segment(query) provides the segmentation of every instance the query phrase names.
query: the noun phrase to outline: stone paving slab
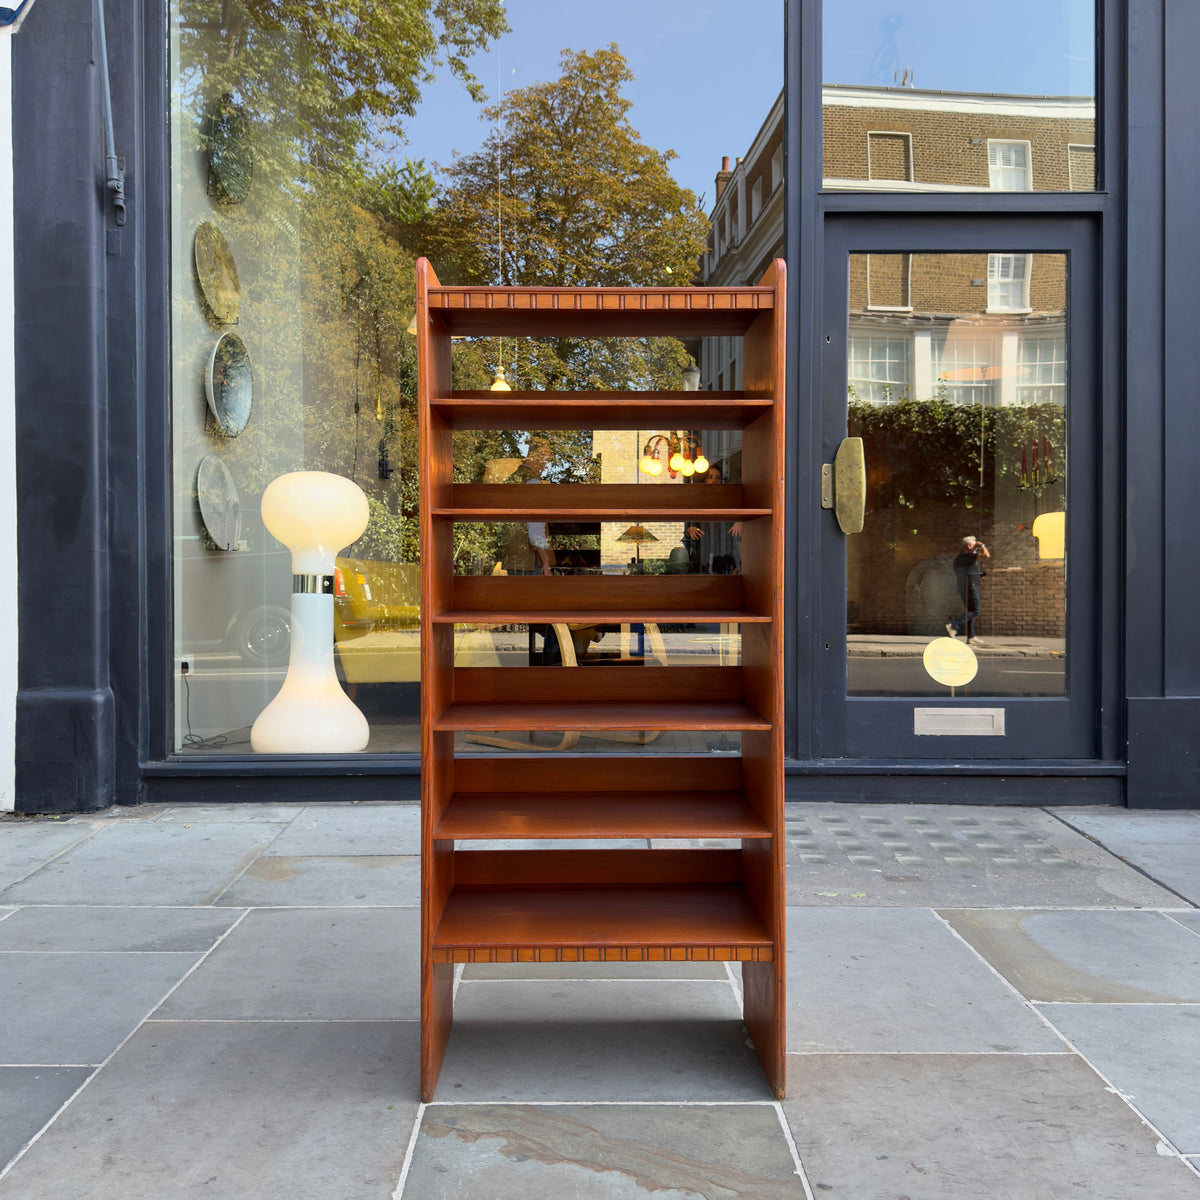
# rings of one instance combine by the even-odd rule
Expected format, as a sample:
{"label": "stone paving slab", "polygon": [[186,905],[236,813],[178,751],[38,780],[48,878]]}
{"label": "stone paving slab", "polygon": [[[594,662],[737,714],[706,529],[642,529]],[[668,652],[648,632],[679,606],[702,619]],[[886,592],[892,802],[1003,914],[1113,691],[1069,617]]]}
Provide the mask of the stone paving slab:
{"label": "stone paving slab", "polygon": [[[51,1119],[92,1073],[92,1067],[0,1067],[0,1169],[15,1156]],[[0,1195],[4,1195],[4,1184],[0,1181]]]}
{"label": "stone paving slab", "polygon": [[1192,905],[1200,904],[1200,815],[1194,812],[1156,812],[1115,809],[1065,810],[1055,810],[1062,820],[1175,892]]}
{"label": "stone paving slab", "polygon": [[112,821],[2,895],[5,903],[76,905],[210,905],[277,836],[277,826],[240,820],[223,823],[132,822]]}
{"label": "stone paving slab", "polygon": [[14,818],[0,819],[0,892],[11,887],[75,844],[84,840],[93,832],[94,826],[82,820],[73,819],[59,823],[40,820],[19,820]]}
{"label": "stone paving slab", "polygon": [[204,908],[26,907],[15,911],[9,918],[0,922],[0,951],[60,951],[125,952],[208,951],[241,915],[238,911]]}
{"label": "stone paving slab", "polygon": [[8,953],[0,954],[0,1063],[7,1065],[92,1065],[101,1063],[158,1004],[201,957],[194,953],[125,954],[121,953]]}
{"label": "stone paving slab", "polygon": [[735,994],[729,984],[648,981],[618,983],[565,981],[561,983],[469,983],[458,987],[454,1023],[435,1099],[510,1102],[606,1101],[610,1102],[763,1100],[771,1098],[762,1072],[745,1035]]}
{"label": "stone paving slab", "polygon": [[1078,1057],[1067,1055],[919,1056],[915,1055],[801,1055],[789,1057],[789,1099],[782,1103],[814,1194],[826,1200],[1056,1200],[1069,1195],[1085,1200],[1198,1200],[1200,1178],[1178,1159],[1159,1153],[1153,1133]]}
{"label": "stone paving slab", "polygon": [[1044,811],[979,806],[791,804],[786,805],[787,904],[820,907],[912,906],[917,907],[1179,907],[1179,898]]}
{"label": "stone paving slab", "polygon": [[155,1015],[163,1018],[203,1020],[402,1020],[419,1018],[419,912],[414,909],[283,909],[251,911]]}
{"label": "stone paving slab", "polygon": [[403,1200],[626,1200],[642,1197],[665,1200],[699,1197],[726,1200],[796,1200],[805,1194],[773,1104],[717,1105],[434,1105],[425,1109],[402,1194]]}
{"label": "stone paving slab", "polygon": [[420,902],[420,856],[365,855],[334,857],[296,857],[264,854],[249,865],[216,900],[217,905],[243,907],[288,906],[368,907],[417,906]]}
{"label": "stone paving slab", "polygon": [[[284,804],[233,802],[226,804],[213,804],[180,802],[113,809],[104,815],[121,819],[135,819],[143,815],[159,824],[197,825],[202,824],[251,824],[263,826],[271,825],[282,829],[305,812],[308,806],[301,804]],[[214,786],[214,791],[219,791],[221,786],[218,781]]]}
{"label": "stone paving slab", "polygon": [[1027,999],[1046,1001],[1156,1003],[1200,1002],[1200,936],[1162,913],[1139,911],[1100,911],[944,910],[939,914]]}
{"label": "stone paving slab", "polygon": [[1074,1047],[1136,1108],[1184,1154],[1200,1154],[1200,1075],[1196,1065],[1200,1060],[1200,1005],[1094,1005],[1044,1004],[1038,1009],[1066,1036]]}
{"label": "stone paving slab", "polygon": [[420,855],[420,808],[416,803],[365,803],[309,805],[300,811],[266,851],[267,855],[335,857],[353,855]]}
{"label": "stone paving slab", "polygon": [[789,1051],[864,1053],[872,1052],[939,1053],[1067,1052],[1062,1042],[935,914],[927,910],[818,910],[795,908],[787,912],[787,1038]]}
{"label": "stone paving slab", "polygon": [[18,1200],[62,1200],[86,1195],[89,1200],[392,1200],[417,1110],[418,1026],[414,1023],[153,1023],[144,1026],[0,1183],[0,1195]]}

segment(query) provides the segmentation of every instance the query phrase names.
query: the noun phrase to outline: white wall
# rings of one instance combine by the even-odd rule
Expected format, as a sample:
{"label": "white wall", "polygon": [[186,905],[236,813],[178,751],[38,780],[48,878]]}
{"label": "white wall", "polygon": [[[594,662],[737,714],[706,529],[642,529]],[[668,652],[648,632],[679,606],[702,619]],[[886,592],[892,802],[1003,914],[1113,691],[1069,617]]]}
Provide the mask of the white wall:
{"label": "white wall", "polygon": [[14,336],[15,314],[13,266],[13,183],[11,29],[0,29],[0,563],[8,564],[8,585],[0,588],[0,810],[12,810],[15,802],[15,718],[17,675],[17,621],[15,575],[16,551],[15,411]]}

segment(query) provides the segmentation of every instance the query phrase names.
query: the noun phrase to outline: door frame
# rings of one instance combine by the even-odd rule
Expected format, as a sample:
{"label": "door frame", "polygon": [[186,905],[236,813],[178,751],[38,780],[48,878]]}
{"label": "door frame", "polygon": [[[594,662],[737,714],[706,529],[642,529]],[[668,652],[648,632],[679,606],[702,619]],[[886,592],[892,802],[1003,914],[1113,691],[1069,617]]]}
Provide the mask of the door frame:
{"label": "door frame", "polygon": [[912,708],[964,706],[962,699],[846,697],[845,542],[830,511],[822,511],[813,486],[797,496],[798,528],[812,531],[808,601],[797,606],[810,618],[797,620],[798,635],[809,639],[809,704],[797,703],[797,713],[808,707],[811,756],[819,762],[938,765],[965,760],[1005,764],[1067,764],[1102,759],[1111,742],[1103,715],[1114,710],[1106,695],[1116,683],[1116,673],[1103,668],[1116,660],[1115,646],[1106,648],[1106,587],[1101,561],[1100,488],[1104,479],[1105,431],[1110,424],[1100,377],[1099,273],[1100,249],[1098,221],[1086,216],[827,214],[823,220],[821,290],[815,313],[816,378],[811,411],[800,416],[813,433],[805,476],[814,481],[846,432],[847,268],[850,253],[1002,251],[1065,253],[1068,257],[1068,506],[1070,530],[1067,697],[984,697],[972,706],[1003,707],[1006,721],[1005,737],[914,737]]}

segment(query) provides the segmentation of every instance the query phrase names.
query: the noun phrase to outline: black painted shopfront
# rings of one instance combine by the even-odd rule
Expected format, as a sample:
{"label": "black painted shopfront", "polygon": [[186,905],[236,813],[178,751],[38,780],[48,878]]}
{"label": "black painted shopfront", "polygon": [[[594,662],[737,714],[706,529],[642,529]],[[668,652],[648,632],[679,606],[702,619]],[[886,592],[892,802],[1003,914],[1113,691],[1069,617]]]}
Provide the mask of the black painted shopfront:
{"label": "black painted shopfront", "polygon": [[[743,244],[782,187],[781,245],[788,264],[787,647],[788,799],[1200,808],[1200,535],[1192,527],[1200,507],[1200,403],[1194,381],[1191,283],[1200,267],[1200,146],[1194,136],[1200,8],[1186,0],[1052,1],[1028,41],[1055,43],[1054,10],[1065,13],[1061,58],[1089,62],[1079,86],[1036,97],[1025,79],[974,88],[905,76],[903,26],[858,79],[836,57],[843,25],[820,0],[780,0],[757,52],[784,92],[778,181],[725,166],[740,205],[728,224],[674,232],[679,255],[697,244],[706,263]],[[13,42],[19,503],[17,811],[69,812],[154,801],[415,800],[420,772],[416,664],[415,429],[408,424],[416,348],[407,330],[413,246],[446,230],[389,209],[371,180],[427,207],[470,200],[470,170],[441,175],[436,199],[419,175],[353,175],[364,129],[306,85],[329,68],[296,26],[265,21],[266,4],[147,0],[107,5],[107,80],[97,50],[94,0],[37,4]],[[300,468],[352,477],[371,503],[369,533],[339,554],[334,613],[338,678],[371,723],[366,752],[256,753],[248,731],[287,671],[292,566],[257,514],[271,477]],[[553,363],[511,360],[500,346],[457,348],[461,387],[486,388],[497,363],[535,388],[642,370],[662,388],[702,356],[682,343],[631,365],[558,348]],[[953,615],[943,599],[964,534],[987,543],[976,682],[940,682],[921,653]],[[677,533],[630,517],[620,530],[557,529],[557,570],[669,571]],[[849,435],[866,444],[865,520],[851,533],[823,501],[823,470]],[[538,571],[521,525],[518,538],[463,528],[460,572]],[[625,455],[632,480],[656,430],[555,448],[561,471],[611,472]],[[508,264],[522,231],[520,162],[497,172],[477,211],[501,216],[495,257]],[[528,478],[533,446],[522,433],[463,449],[481,480]],[[547,653],[542,630],[461,631],[460,652],[502,662]],[[661,662],[736,653],[735,630],[664,629]],[[104,90],[109,87],[125,181],[123,215],[105,185]],[[722,431],[687,431],[729,482],[740,480],[740,447]],[[253,361],[253,411],[222,413],[221,390]],[[522,76],[510,87],[505,140],[478,138],[491,154],[518,146]],[[663,248],[612,284],[682,276]],[[241,494],[240,520],[225,525],[206,502],[230,481]],[[706,569],[735,568],[736,535],[715,530]],[[621,67],[598,50],[566,64],[562,80]],[[479,0],[474,52],[494,52],[500,36]],[[736,352],[725,348],[722,371],[699,386],[736,389]],[[969,441],[968,469],[947,470],[949,435]],[[912,0],[914,37],[939,5]],[[257,65],[232,83],[220,73],[237,58]],[[459,248],[465,280],[489,268]],[[951,130],[930,166],[931,129]],[[689,86],[704,84],[705,64],[689,63]],[[1038,175],[1059,145],[1060,175]],[[712,165],[741,146],[712,145]]]}

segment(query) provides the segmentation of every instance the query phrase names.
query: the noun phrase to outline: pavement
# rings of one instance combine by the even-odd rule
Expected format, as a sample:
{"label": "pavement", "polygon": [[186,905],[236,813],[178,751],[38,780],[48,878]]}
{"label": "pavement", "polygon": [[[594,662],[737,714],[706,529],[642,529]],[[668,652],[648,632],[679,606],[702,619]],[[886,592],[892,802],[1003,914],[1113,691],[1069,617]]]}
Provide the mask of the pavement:
{"label": "pavement", "polygon": [[434,1103],[418,1102],[418,810],[409,804],[148,806],[62,819],[0,817],[0,1198],[286,1200],[730,1200],[1061,1200],[1200,1199],[1200,813],[1113,809],[790,803],[788,807],[788,1099],[772,1099],[741,1027],[738,978],[722,964],[468,966],[457,983],[455,1025]]}
{"label": "pavement", "polygon": [[[1065,638],[1056,637],[990,635],[982,633],[970,645],[978,656],[1019,658],[1066,659]],[[904,657],[921,657],[930,640],[947,635],[940,633],[924,635],[847,634],[847,657],[877,657],[881,658]]]}

